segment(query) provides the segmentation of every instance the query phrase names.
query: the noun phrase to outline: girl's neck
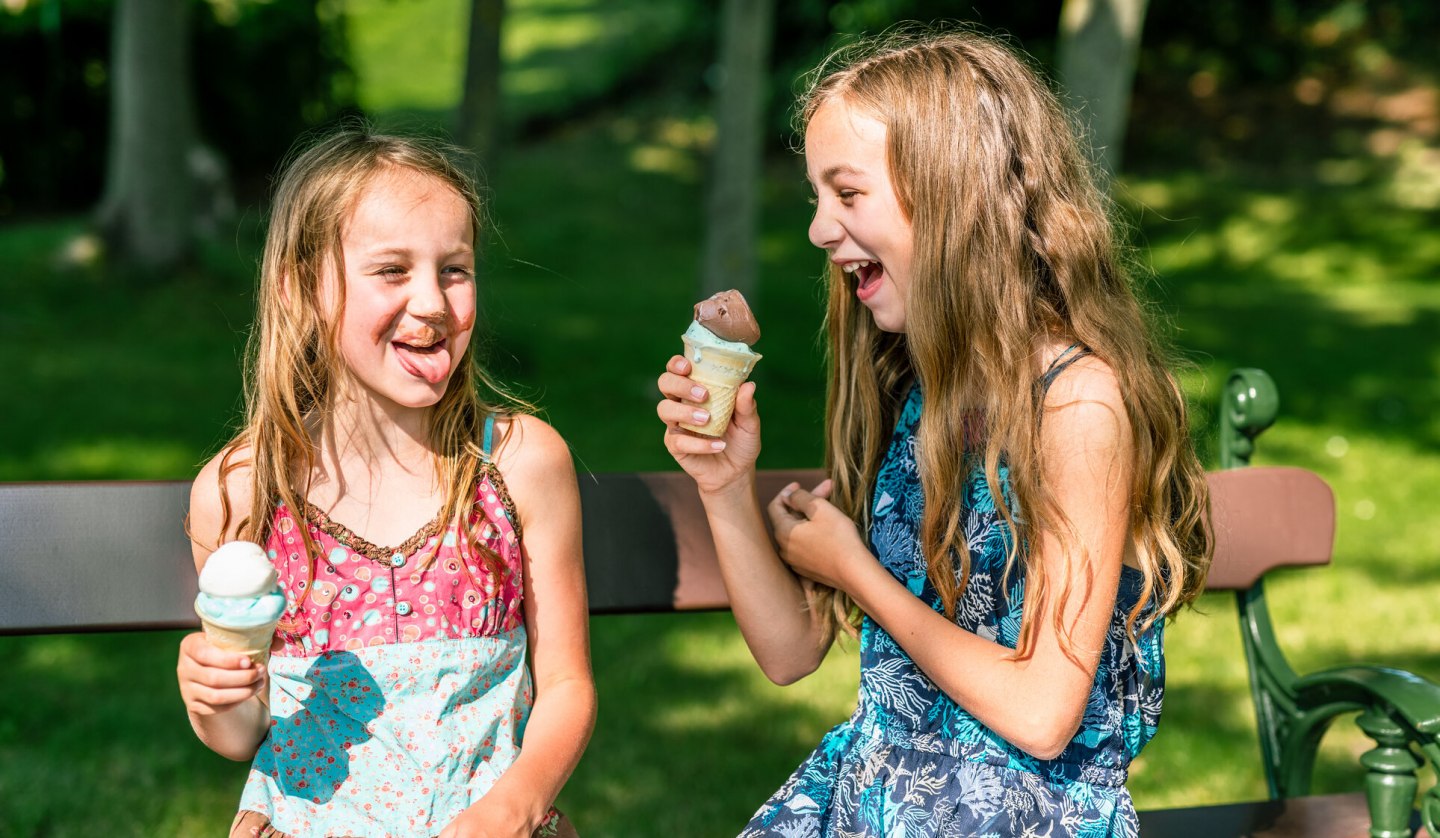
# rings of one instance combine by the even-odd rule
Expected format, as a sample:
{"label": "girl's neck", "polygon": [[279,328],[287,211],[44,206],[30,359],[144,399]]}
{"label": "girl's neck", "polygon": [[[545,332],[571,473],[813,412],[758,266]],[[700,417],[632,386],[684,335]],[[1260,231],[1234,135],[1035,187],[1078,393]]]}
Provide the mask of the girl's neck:
{"label": "girl's neck", "polygon": [[441,474],[428,438],[426,410],[396,412],[379,409],[372,400],[335,400],[327,411],[318,414],[310,429],[318,453],[310,473],[303,476],[306,499],[329,516],[375,544],[389,545],[401,543],[431,519],[444,500]]}
{"label": "girl's neck", "polygon": [[413,408],[378,399],[358,387],[344,387],[337,390],[312,432],[322,459],[359,457],[368,460],[393,460],[402,464],[413,463],[433,453],[428,428],[433,407]]}

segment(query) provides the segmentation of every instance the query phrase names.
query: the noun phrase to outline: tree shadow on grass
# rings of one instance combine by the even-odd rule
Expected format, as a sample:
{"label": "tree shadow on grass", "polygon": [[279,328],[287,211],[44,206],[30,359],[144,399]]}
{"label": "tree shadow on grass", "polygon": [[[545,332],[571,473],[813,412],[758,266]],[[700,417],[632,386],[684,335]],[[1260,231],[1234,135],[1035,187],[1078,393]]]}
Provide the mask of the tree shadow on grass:
{"label": "tree shadow on grass", "polygon": [[[732,656],[739,636],[729,613],[606,617],[594,620],[594,658],[601,705],[600,721],[586,756],[561,799],[583,835],[591,836],[727,836],[735,834],[815,746],[825,730],[847,718],[802,700],[788,701],[762,677],[751,659]],[[723,663],[706,653],[729,648]],[[836,665],[855,665],[853,659]]]}
{"label": "tree shadow on grass", "polygon": [[[733,835],[819,741],[824,731],[847,716],[784,695],[766,681],[745,652],[729,613],[608,617],[594,619],[594,660],[601,707],[598,728],[581,765],[559,801],[586,838]],[[190,731],[175,683],[174,668],[180,632],[0,638],[0,651],[12,668],[0,685],[0,774],[0,835],[90,836],[98,822],[112,835],[223,834],[233,818],[248,767],[210,753]],[[135,828],[109,824],[119,810]]]}
{"label": "tree shadow on grass", "polygon": [[1157,302],[1175,313],[1179,344],[1200,357],[1215,378],[1234,366],[1258,366],[1270,372],[1280,388],[1282,417],[1303,423],[1339,426],[1355,432],[1402,434],[1430,452],[1440,452],[1440,429],[1430,419],[1440,405],[1440,388],[1435,381],[1440,344],[1433,339],[1440,327],[1440,240],[1433,212],[1397,209],[1385,196],[1382,186],[1332,188],[1314,185],[1265,189],[1237,182],[1227,189],[1212,183],[1189,187],[1178,177],[1163,215],[1146,211],[1139,224],[1144,246],[1158,253]]}

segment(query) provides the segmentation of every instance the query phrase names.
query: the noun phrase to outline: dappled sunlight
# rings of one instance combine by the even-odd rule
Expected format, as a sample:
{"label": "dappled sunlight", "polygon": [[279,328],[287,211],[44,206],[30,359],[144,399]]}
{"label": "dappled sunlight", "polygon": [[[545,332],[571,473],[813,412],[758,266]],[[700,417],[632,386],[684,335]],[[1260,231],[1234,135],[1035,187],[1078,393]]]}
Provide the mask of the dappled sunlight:
{"label": "dappled sunlight", "polygon": [[110,438],[68,444],[36,451],[26,456],[0,453],[0,480],[24,480],[40,474],[55,480],[130,479],[179,479],[193,476],[198,469],[197,449],[172,440],[157,440]]}

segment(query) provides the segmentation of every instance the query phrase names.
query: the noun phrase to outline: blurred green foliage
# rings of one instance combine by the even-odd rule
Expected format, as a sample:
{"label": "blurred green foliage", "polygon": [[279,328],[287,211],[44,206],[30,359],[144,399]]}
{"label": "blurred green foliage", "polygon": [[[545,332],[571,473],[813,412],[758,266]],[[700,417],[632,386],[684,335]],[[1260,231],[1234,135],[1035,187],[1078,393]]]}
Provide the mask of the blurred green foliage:
{"label": "blurred green foliage", "polygon": [[[348,65],[341,6],[333,0],[192,0],[191,76],[201,139],[218,151],[241,189],[264,178],[299,133],[339,117],[354,108],[354,83]],[[0,8],[0,50],[8,66],[28,68],[28,72],[0,73],[0,219],[86,209],[98,199],[103,179],[109,127],[113,0],[39,0],[11,10]]]}

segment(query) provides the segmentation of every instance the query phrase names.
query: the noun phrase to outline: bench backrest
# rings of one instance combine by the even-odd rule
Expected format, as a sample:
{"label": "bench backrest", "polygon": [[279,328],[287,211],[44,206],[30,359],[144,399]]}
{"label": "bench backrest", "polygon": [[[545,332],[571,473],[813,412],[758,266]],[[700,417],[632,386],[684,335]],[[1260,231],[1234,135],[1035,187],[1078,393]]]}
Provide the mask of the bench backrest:
{"label": "bench backrest", "polygon": [[[187,482],[0,483],[0,634],[19,634],[191,627],[198,623],[191,608],[197,587],[189,545],[182,528],[189,491]],[[728,606],[710,535],[693,482],[683,472],[603,474],[581,477],[587,579],[592,614],[715,609]],[[1298,468],[1257,467],[1210,474],[1218,552],[1209,582],[1210,589],[1244,590],[1273,567],[1324,564],[1329,561],[1334,530],[1334,502],[1328,486],[1316,475]],[[811,486],[822,476],[818,470],[761,471],[758,491],[766,500],[792,479]]]}

